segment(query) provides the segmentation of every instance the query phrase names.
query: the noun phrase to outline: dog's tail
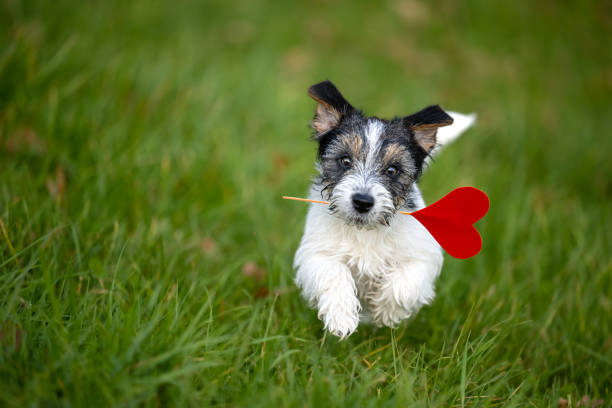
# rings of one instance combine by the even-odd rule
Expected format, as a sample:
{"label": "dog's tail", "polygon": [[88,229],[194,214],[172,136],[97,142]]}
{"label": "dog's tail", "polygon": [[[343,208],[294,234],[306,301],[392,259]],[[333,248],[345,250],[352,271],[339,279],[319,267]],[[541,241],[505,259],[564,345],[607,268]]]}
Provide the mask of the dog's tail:
{"label": "dog's tail", "polygon": [[427,161],[429,162],[431,157],[436,155],[447,145],[458,139],[461,134],[472,126],[476,121],[476,113],[467,114],[463,114],[451,111],[446,111],[453,119],[453,125],[442,127],[438,129],[436,139],[436,146],[431,153]]}

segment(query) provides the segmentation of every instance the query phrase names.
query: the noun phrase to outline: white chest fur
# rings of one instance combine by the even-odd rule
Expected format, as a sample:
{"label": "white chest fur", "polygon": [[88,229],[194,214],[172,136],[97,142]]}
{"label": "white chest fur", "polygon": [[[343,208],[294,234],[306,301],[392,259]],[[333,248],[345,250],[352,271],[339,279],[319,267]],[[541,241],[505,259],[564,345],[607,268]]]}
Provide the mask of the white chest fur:
{"label": "white chest fur", "polygon": [[[430,302],[434,295],[434,282],[440,271],[443,259],[440,247],[423,226],[411,216],[398,214],[391,219],[389,226],[379,225],[370,229],[349,225],[330,213],[325,205],[313,204],[308,213],[304,234],[295,257],[294,265],[297,271],[296,282],[303,291],[303,296],[319,309],[319,316],[330,330],[343,337],[353,331],[359,320],[359,311],[362,310],[361,319],[379,325],[392,326],[415,313],[421,306]],[[312,188],[311,199],[320,198],[319,192]],[[418,193],[417,207],[422,208],[424,204]]]}

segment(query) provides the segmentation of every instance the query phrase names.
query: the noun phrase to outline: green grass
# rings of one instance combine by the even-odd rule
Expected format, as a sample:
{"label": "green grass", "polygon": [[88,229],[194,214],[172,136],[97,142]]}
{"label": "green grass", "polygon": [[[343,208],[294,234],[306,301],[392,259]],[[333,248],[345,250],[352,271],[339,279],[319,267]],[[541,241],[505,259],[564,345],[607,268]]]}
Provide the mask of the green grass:
{"label": "green grass", "polygon": [[[584,394],[612,407],[612,122],[611,13],[605,2],[565,2],[413,1],[290,4],[286,2],[68,2],[1,0],[0,7],[0,406],[205,406],[557,406],[561,397],[574,407]],[[478,125],[442,154],[420,184],[429,203],[459,185],[474,185],[488,192],[493,207],[478,226],[484,237],[484,250],[472,260],[446,259],[435,303],[396,330],[362,327],[344,343],[324,334],[315,312],[307,308],[293,284],[292,257],[301,235],[307,206],[280,200],[282,194],[303,195],[313,174],[314,150],[307,126],[315,106],[305,93],[310,83],[332,78],[353,104],[380,116],[411,113],[431,103],[479,115]]]}

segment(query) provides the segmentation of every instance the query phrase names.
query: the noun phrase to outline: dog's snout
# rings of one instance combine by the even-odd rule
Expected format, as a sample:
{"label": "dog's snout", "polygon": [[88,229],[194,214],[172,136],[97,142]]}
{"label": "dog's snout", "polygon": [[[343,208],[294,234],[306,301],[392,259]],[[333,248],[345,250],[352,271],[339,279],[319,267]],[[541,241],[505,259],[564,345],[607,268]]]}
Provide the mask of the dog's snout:
{"label": "dog's snout", "polygon": [[374,198],[368,194],[357,193],[352,196],[352,200],[353,206],[358,212],[363,213],[367,212],[373,207],[374,203]]}

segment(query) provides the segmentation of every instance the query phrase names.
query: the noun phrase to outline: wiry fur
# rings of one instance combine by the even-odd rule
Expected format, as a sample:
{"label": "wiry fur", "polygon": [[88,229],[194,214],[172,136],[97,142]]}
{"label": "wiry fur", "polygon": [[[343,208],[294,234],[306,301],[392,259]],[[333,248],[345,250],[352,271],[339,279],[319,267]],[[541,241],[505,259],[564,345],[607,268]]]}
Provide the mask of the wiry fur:
{"label": "wiry fur", "polygon": [[[452,118],[436,105],[410,116],[388,120],[365,116],[349,104],[331,82],[326,81],[310,88],[309,93],[318,103],[313,124],[319,146],[317,166],[319,176],[312,184],[309,195],[311,199],[325,199],[331,202],[329,207],[316,204],[310,206],[303,237],[295,256],[296,283],[309,303],[318,309],[318,316],[330,332],[343,339],[355,331],[360,321],[391,327],[415,314],[422,307],[434,299],[434,283],[441,270],[443,259],[440,247],[423,226],[411,216],[396,215],[397,210],[415,211],[425,206],[416,183],[431,154],[439,149],[441,139],[436,137],[438,127],[449,125],[457,117],[460,129],[451,126],[444,129],[444,142],[451,142],[474,121],[473,117],[453,113]],[[364,195],[372,199],[371,207],[367,211],[359,210],[354,201],[355,194]]]}

